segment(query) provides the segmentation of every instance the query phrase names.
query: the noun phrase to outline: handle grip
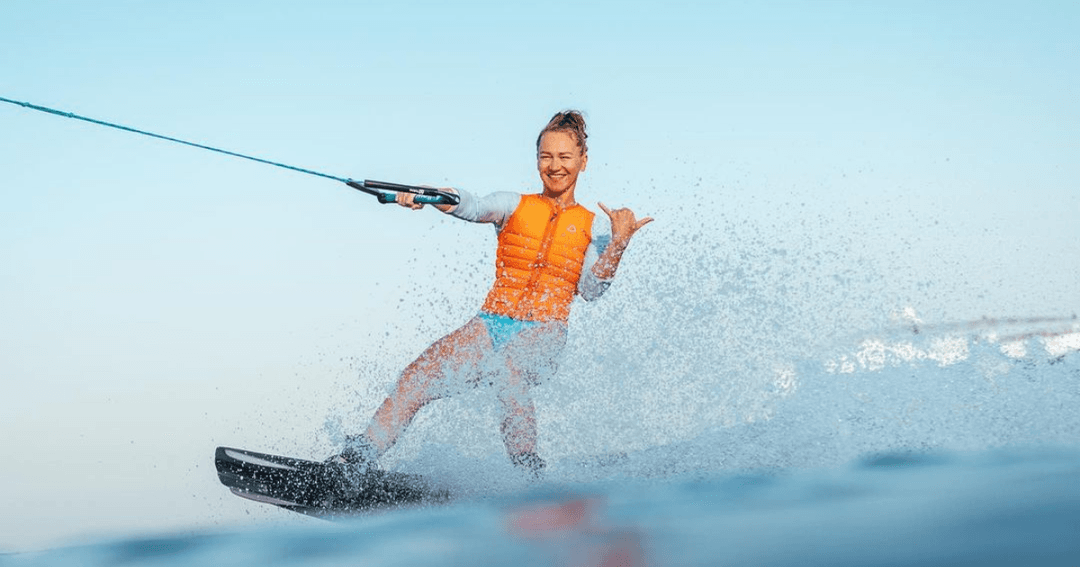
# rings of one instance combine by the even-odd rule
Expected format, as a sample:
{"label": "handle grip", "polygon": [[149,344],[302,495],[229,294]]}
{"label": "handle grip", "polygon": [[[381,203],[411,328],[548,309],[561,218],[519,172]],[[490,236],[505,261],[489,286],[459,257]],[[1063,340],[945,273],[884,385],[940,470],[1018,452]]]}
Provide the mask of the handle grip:
{"label": "handle grip", "polygon": [[423,204],[446,205],[458,205],[461,199],[455,194],[431,188],[369,180],[360,181],[348,180],[347,185],[358,190],[374,195],[381,204],[395,203],[395,192],[406,192],[416,195],[414,201]]}
{"label": "handle grip", "polygon": [[[417,194],[414,198],[414,202],[424,204],[442,205],[443,204],[457,204],[456,202],[452,202],[444,196],[440,195],[431,195]],[[391,192],[381,192],[376,195],[378,201],[382,204],[396,203],[396,195]]]}

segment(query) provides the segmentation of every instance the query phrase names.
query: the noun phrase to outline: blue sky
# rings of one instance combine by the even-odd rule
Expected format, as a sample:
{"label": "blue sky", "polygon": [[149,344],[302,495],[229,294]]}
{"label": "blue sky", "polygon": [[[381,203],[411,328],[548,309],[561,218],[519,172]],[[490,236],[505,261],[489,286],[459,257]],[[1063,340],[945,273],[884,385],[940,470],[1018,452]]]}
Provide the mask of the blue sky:
{"label": "blue sky", "polygon": [[[860,327],[855,312],[885,318],[889,309],[911,305],[939,321],[988,316],[1066,315],[1080,311],[1080,189],[1080,38],[1080,9],[1072,2],[465,2],[97,2],[9,0],[0,7],[0,95],[343,176],[463,187],[478,191],[536,189],[535,133],[557,109],[581,108],[589,118],[591,159],[578,197],[589,206],[599,200],[656,217],[625,258],[623,289],[645,294],[689,264],[730,262],[724,248],[754,254],[780,247],[803,255],[803,270],[842,282],[834,266],[869,275],[839,292],[869,299],[857,306],[844,297],[808,297],[809,303],[852,307],[839,319]],[[5,105],[0,107],[0,373],[8,390],[0,403],[3,446],[20,467],[5,467],[0,483],[23,487],[0,525],[0,551],[102,533],[227,523],[244,515],[206,473],[216,443],[315,454],[330,448],[322,427],[345,404],[362,421],[406,362],[422,347],[472,314],[488,284],[493,233],[428,212],[413,213],[384,206],[333,182]],[[640,296],[615,291],[611,309],[638,306]],[[673,282],[691,302],[702,276]],[[168,520],[154,512],[167,499],[176,511]],[[59,463],[85,472],[74,482]]]}

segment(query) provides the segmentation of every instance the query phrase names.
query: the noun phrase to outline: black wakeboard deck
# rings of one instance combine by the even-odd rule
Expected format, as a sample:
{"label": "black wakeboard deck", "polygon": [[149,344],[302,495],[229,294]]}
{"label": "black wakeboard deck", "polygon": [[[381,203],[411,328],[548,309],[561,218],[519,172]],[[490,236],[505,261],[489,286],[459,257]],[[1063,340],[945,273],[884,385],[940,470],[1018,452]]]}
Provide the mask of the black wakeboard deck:
{"label": "black wakeboard deck", "polygon": [[281,507],[292,511],[323,518],[342,517],[373,510],[411,505],[443,503],[450,499],[449,491],[437,487],[422,476],[375,469],[360,471],[347,465],[318,462],[266,454],[228,447],[217,447],[215,458],[219,480],[235,494],[244,498]]}

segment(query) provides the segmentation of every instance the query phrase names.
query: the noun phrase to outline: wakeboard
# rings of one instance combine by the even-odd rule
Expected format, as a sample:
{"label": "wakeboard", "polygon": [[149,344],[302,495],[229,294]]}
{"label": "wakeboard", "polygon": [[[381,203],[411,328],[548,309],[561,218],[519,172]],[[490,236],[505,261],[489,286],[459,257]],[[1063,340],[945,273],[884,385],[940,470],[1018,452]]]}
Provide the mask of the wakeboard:
{"label": "wakeboard", "polygon": [[375,469],[363,470],[351,465],[319,462],[260,453],[228,447],[217,447],[215,459],[219,480],[237,496],[304,514],[324,518],[343,517],[374,510],[412,505],[443,503],[450,499],[449,491],[436,486],[423,476]]}

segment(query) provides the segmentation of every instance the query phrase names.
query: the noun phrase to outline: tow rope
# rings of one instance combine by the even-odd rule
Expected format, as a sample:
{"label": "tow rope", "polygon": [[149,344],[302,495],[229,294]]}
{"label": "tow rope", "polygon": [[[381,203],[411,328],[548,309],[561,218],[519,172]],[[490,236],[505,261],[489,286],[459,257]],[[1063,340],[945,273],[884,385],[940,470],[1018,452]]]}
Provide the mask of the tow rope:
{"label": "tow rope", "polygon": [[390,203],[395,201],[394,193],[399,192],[412,193],[416,195],[415,202],[426,204],[446,204],[455,205],[459,203],[459,197],[455,194],[431,188],[369,180],[356,180],[277,162],[163,135],[38,105],[0,97],[0,101],[37,111],[86,122],[189,146],[278,167],[310,175],[321,177],[341,182],[353,188],[375,196],[380,203]]}

